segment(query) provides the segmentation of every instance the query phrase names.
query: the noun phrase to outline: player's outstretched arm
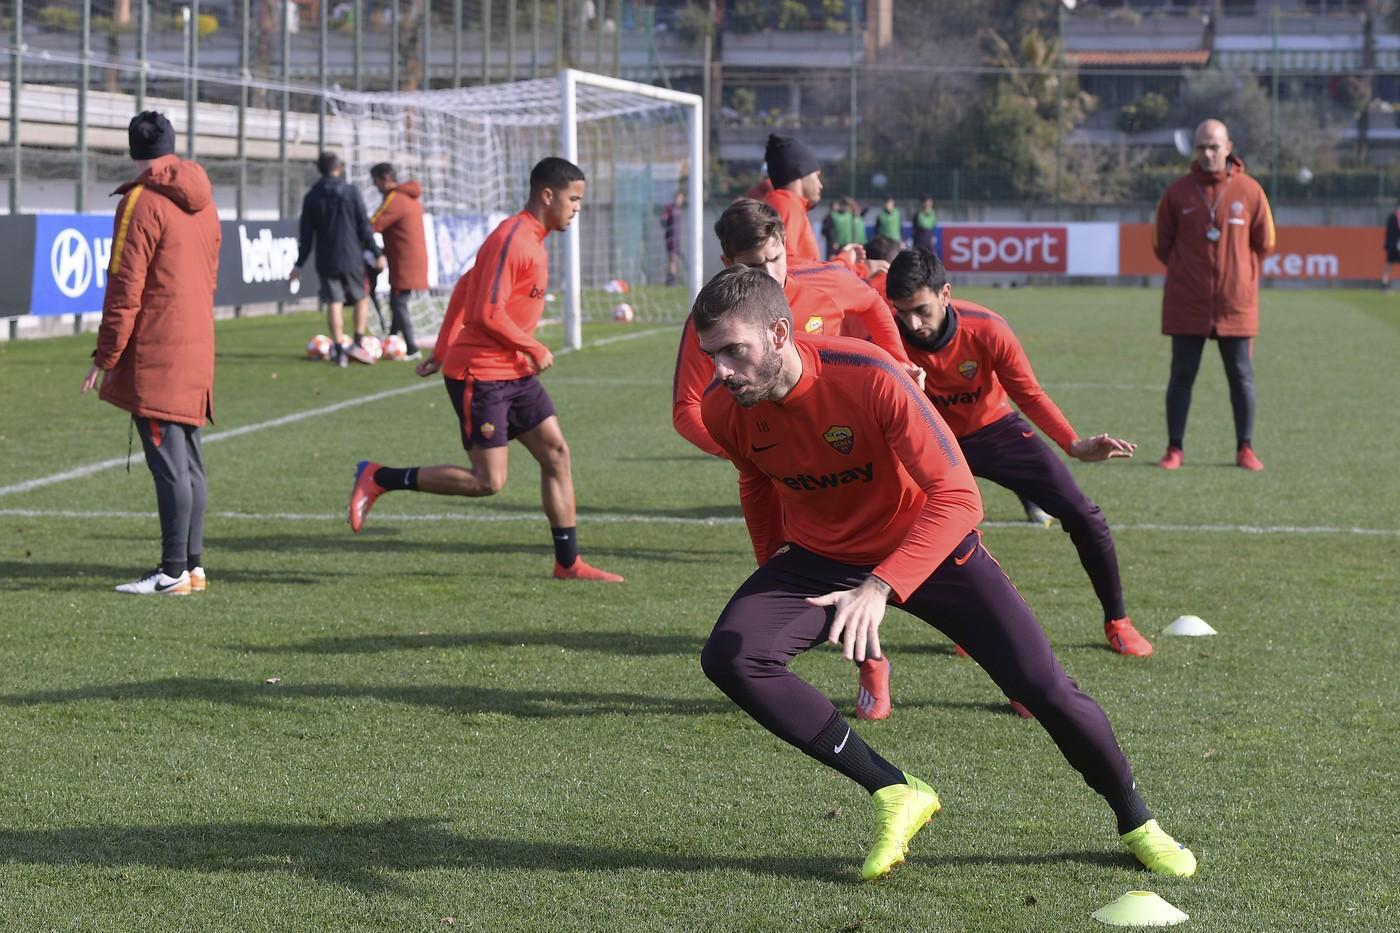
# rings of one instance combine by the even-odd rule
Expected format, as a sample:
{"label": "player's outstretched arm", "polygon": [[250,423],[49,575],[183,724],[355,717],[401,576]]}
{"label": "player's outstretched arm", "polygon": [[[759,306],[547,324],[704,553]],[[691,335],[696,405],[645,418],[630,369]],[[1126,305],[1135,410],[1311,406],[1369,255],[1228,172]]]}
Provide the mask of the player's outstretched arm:
{"label": "player's outstretched arm", "polygon": [[890,586],[873,574],[854,589],[834,592],[805,599],[808,604],[821,607],[832,606],[836,608],[827,640],[834,645],[840,645],[845,659],[860,662],[870,658],[882,657],[878,633],[891,590]]}
{"label": "player's outstretched arm", "polygon": [[1105,433],[1090,437],[1078,439],[1072,442],[1067,449],[1068,455],[1083,462],[1094,462],[1117,458],[1131,458],[1137,445],[1127,440],[1111,437]]}

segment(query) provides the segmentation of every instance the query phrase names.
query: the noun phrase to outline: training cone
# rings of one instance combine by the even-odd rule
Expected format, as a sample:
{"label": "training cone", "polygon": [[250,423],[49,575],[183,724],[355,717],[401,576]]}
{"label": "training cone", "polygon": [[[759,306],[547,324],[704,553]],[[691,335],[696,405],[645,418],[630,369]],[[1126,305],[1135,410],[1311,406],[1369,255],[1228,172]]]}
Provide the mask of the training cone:
{"label": "training cone", "polygon": [[1092,913],[1092,918],[1109,925],[1130,927],[1167,926],[1178,924],[1189,919],[1188,915],[1167,902],[1153,892],[1143,891],[1129,891],[1109,904]]}
{"label": "training cone", "polygon": [[1163,634],[1173,636],[1208,636],[1217,634],[1216,630],[1198,616],[1192,615],[1182,615],[1163,630]]}

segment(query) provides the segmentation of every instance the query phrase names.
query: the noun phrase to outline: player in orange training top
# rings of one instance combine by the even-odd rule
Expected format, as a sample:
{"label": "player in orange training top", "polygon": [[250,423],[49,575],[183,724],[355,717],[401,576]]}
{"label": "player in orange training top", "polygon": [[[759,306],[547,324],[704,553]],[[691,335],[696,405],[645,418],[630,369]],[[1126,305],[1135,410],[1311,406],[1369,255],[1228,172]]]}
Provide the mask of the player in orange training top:
{"label": "player in orange training top", "polygon": [[768,731],[868,790],[876,807],[876,837],[862,868],[863,879],[879,879],[904,859],[910,840],[941,807],[930,786],[898,769],[868,746],[824,695],[789,669],[791,659],[825,641],[839,645],[848,660],[882,656],[879,629],[889,601],[963,645],[1006,694],[1020,697],[1072,765],[1114,811],[1120,836],[1135,857],[1156,873],[1185,877],[1196,871],[1195,857],[1157,825],[1137,789],[1131,770],[1104,712],[1062,669],[1032,612],[983,545],[975,526],[982,519],[981,497],[953,434],[919,388],[887,352],[855,338],[798,338],[781,287],[761,271],[731,266],[702,288],[691,313],[703,348],[723,389],[707,394],[702,409],[705,426],[739,471],[739,498],[760,567],[739,587],[720,615],[700,657],[705,676]]}
{"label": "player in orange training top", "polygon": [[482,244],[472,268],[456,284],[432,355],[416,367],[423,378],[441,371],[458,420],[462,442],[472,464],[469,469],[454,465],[395,468],[364,460],[359,464],[347,509],[351,528],[358,533],[373,502],[386,491],[405,490],[469,497],[493,496],[504,486],[507,475],[509,440],[518,439],[540,464],[543,508],[550,522],[556,560],[553,573],[556,578],[621,582],[623,577],[590,566],[579,556],[570,455],[553,404],[535,375],[554,365],[553,353],[534,336],[547,294],[548,258],[543,242],[549,233],[565,231],[580,210],[585,190],[585,177],[580,168],[554,156],[540,161],[531,172],[529,200],[522,211],[501,223]]}
{"label": "player in orange training top", "polygon": [[[892,263],[884,283],[907,353],[928,373],[924,390],[958,439],[973,474],[990,480],[1033,502],[1060,521],[1073,542],[1103,609],[1105,635],[1114,652],[1147,657],[1153,646],[1137,632],[1126,612],[1113,537],[1099,507],[1080,490],[1066,466],[1024,419],[1029,418],[1069,456],[1085,462],[1131,457],[1137,445],[1103,434],[1082,439],[1039,384],[1018,339],[1002,317],[972,302],[953,299],[951,285],[939,257],[921,249],[901,252]],[[1021,413],[1010,407],[1013,399]]]}

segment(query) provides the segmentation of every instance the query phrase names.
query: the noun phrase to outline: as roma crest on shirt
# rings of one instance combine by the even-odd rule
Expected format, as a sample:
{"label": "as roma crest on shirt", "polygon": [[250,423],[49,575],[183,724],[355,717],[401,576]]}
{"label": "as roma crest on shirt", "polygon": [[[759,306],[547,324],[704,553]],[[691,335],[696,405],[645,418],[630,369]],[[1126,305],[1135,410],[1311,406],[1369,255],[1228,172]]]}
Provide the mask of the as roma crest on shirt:
{"label": "as roma crest on shirt", "polygon": [[480,432],[483,438],[488,439],[492,438],[496,430],[496,426],[490,422],[484,422],[480,428]]}
{"label": "as roma crest on shirt", "polygon": [[978,371],[978,363],[974,360],[969,359],[960,363],[958,367],[958,371],[965,379],[970,381],[974,379]]}
{"label": "as roma crest on shirt", "polygon": [[823,435],[826,442],[843,455],[850,453],[854,445],[854,432],[847,426],[831,426]]}
{"label": "as roma crest on shirt", "polygon": [[805,322],[804,329],[807,334],[821,334],[823,331],[823,319],[819,316],[813,315]]}

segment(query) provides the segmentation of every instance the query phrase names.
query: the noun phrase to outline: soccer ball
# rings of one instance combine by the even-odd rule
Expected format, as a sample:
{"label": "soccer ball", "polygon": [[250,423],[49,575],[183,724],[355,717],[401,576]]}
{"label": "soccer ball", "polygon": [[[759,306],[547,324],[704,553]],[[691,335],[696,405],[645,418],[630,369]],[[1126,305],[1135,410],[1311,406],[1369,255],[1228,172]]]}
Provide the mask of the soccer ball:
{"label": "soccer ball", "polygon": [[635,310],[630,304],[624,303],[620,303],[612,308],[612,320],[616,323],[629,323],[635,320]]}
{"label": "soccer ball", "polygon": [[379,338],[371,334],[365,334],[361,340],[361,346],[370,356],[372,360],[377,361],[383,356],[383,347]]}
{"label": "soccer ball", "polygon": [[324,360],[329,357],[332,344],[330,338],[322,334],[317,334],[310,339],[306,346],[306,355],[309,360]]}
{"label": "soccer ball", "polygon": [[386,337],[381,341],[382,357],[391,360],[402,360],[407,354],[406,343],[401,335],[394,334]]}

